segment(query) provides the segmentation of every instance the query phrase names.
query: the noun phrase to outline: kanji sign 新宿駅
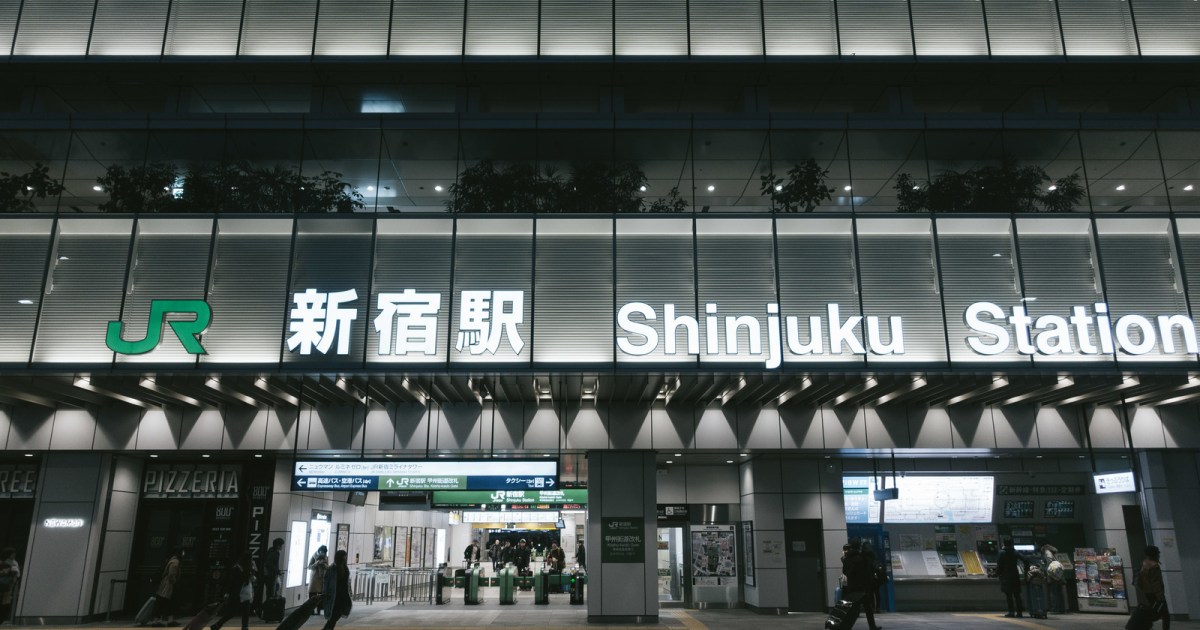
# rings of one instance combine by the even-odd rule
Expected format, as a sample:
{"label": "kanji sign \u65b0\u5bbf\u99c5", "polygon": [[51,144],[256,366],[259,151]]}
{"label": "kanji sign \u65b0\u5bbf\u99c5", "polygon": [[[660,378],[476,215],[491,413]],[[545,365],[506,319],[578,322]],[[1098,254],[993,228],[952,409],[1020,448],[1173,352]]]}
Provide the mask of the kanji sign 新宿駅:
{"label": "kanji sign \u65b0\u5bbf\u99c5", "polygon": [[294,490],[339,491],[356,490],[481,490],[498,491],[552,489],[558,485],[558,463],[555,459],[541,460],[446,460],[432,461],[316,460],[296,461],[293,466],[292,486]]}

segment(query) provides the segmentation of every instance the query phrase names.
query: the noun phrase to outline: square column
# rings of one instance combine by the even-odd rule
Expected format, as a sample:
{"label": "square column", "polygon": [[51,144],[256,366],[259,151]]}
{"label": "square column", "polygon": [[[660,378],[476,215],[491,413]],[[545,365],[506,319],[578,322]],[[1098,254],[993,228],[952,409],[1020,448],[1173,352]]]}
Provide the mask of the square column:
{"label": "square column", "polygon": [[655,454],[650,451],[590,451],[588,455],[588,517],[587,536],[588,582],[587,605],[589,622],[658,623],[656,532],[657,528]]}

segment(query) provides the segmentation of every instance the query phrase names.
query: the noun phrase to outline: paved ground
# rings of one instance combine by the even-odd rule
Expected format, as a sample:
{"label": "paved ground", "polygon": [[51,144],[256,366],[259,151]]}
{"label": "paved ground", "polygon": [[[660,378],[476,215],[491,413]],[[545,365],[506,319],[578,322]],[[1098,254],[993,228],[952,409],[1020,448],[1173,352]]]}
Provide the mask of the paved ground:
{"label": "paved ground", "polygon": [[[514,606],[499,606],[494,599],[479,606],[464,606],[460,598],[445,606],[421,604],[356,606],[351,618],[338,624],[339,629],[411,628],[445,630],[476,628],[493,628],[543,630],[554,628],[647,628],[638,626],[587,624],[586,607],[569,605],[565,598],[553,597],[549,606],[535,606],[527,595]],[[886,613],[878,616],[877,621],[885,630],[1052,630],[1068,629],[1093,630],[1123,629],[1128,617],[1118,615],[1082,614],[1051,615],[1048,620],[1008,619],[999,614],[957,613]],[[815,630],[822,629],[825,616],[821,614],[760,615],[743,609],[727,610],[701,610],[661,609],[659,627],[686,630]],[[129,621],[80,625],[88,630],[126,630]],[[1174,630],[1200,630],[1199,621],[1176,621],[1171,625]],[[324,618],[315,617],[304,626],[305,630],[320,630]],[[866,621],[861,618],[855,626],[856,630],[866,630]],[[269,626],[255,620],[251,626],[257,629]],[[236,619],[225,630],[238,630]]]}

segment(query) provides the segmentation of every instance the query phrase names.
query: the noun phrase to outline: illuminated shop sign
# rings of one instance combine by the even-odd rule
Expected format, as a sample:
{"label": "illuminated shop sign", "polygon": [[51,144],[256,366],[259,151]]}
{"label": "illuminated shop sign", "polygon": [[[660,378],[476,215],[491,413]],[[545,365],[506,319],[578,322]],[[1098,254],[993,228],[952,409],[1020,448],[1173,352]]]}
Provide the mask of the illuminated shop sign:
{"label": "illuminated shop sign", "polygon": [[0,498],[30,498],[34,496],[37,483],[37,468],[33,466],[21,466],[0,466]]}
{"label": "illuminated shop sign", "polygon": [[53,529],[78,529],[84,527],[86,521],[81,518],[48,518],[43,520],[43,527]]}
{"label": "illuminated shop sign", "polygon": [[148,466],[143,475],[142,496],[146,498],[235,498],[239,496],[241,470],[239,466],[172,465]]}

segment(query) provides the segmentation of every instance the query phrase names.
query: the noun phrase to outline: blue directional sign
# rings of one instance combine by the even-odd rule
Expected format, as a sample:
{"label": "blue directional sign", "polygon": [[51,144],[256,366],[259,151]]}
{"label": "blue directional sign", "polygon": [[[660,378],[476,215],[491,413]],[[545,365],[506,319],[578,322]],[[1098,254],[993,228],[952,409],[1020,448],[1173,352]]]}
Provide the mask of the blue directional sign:
{"label": "blue directional sign", "polygon": [[295,461],[293,471],[292,490],[325,491],[377,490],[554,490],[558,488],[558,461],[553,459],[527,460],[494,459],[482,460],[354,460],[338,459]]}

